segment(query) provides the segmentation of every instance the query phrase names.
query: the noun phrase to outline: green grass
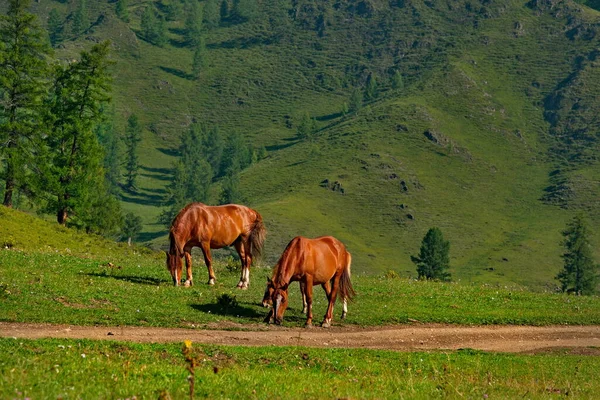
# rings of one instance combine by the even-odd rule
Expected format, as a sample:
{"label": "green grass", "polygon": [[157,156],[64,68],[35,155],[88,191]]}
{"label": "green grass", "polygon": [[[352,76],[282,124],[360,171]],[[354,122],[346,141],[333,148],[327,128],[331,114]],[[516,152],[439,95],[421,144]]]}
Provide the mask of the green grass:
{"label": "green grass", "polygon": [[[0,320],[14,322],[41,322],[86,325],[123,325],[177,327],[203,327],[208,324],[227,321],[245,324],[261,323],[268,312],[260,305],[269,268],[252,268],[250,290],[244,291],[234,289],[239,278],[238,270],[231,270],[222,263],[216,265],[217,285],[208,287],[206,269],[196,256],[195,285],[190,288],[172,286],[171,278],[162,261],[140,255],[122,261],[112,258],[81,258],[56,254],[25,253],[20,251],[2,250],[0,254]],[[432,323],[472,324],[513,324],[536,325],[563,324],[600,324],[600,298],[595,296],[581,297],[550,293],[533,293],[522,288],[460,283],[436,283],[358,274],[354,274],[353,283],[358,295],[349,305],[349,316],[344,322],[340,321],[341,305],[337,305],[334,319],[336,324],[370,326],[405,323],[411,320]],[[302,327],[306,317],[300,313],[302,307],[298,285],[291,286],[291,302],[284,321],[286,326]],[[315,290],[314,316],[319,323],[325,313],[327,302],[323,291],[318,286]],[[236,305],[229,307],[221,305],[217,299],[224,294],[235,296]]]}
{"label": "green grass", "polygon": [[[191,347],[200,361],[195,371],[195,397],[222,398],[299,398],[423,398],[552,398],[558,396],[594,399],[600,387],[595,375],[600,365],[600,357],[571,355],[558,349],[555,353],[540,355],[516,355],[487,353],[469,350],[453,352],[409,353],[354,349],[317,349],[303,348],[196,346]],[[175,399],[189,398],[188,375],[180,344],[140,344],[48,339],[40,340],[0,339],[0,398],[154,398],[168,395]]]}

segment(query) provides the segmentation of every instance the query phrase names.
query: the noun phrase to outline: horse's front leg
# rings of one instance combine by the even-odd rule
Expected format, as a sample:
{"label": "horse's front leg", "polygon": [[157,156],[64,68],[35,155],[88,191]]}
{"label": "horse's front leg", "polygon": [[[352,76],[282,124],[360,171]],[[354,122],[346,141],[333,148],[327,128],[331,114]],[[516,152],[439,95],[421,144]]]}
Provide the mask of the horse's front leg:
{"label": "horse's front leg", "polygon": [[299,282],[300,286],[300,290],[302,299],[303,307],[302,312],[303,314],[307,314],[308,310],[306,296],[306,287],[304,282],[302,281]]}
{"label": "horse's front leg", "polygon": [[193,284],[192,269],[192,256],[190,251],[185,251],[184,255],[185,259],[186,267],[186,281],[184,282],[184,286],[192,286]]}
{"label": "horse's front leg", "polygon": [[202,243],[201,245],[201,249],[203,253],[208,272],[209,278],[208,282],[206,283],[209,285],[214,285],[216,280],[212,266],[212,260],[210,250],[210,244],[208,243]]}
{"label": "horse's front leg", "polygon": [[333,281],[331,292],[329,294],[329,302],[325,316],[321,327],[327,328],[331,326],[334,306],[339,288],[340,276],[336,276]]}
{"label": "horse's front leg", "polygon": [[312,311],[313,293],[313,281],[311,276],[307,276],[304,281],[301,281],[301,289],[304,283],[304,296],[306,300],[307,318],[305,325],[308,328],[312,327],[312,323],[313,315]]}

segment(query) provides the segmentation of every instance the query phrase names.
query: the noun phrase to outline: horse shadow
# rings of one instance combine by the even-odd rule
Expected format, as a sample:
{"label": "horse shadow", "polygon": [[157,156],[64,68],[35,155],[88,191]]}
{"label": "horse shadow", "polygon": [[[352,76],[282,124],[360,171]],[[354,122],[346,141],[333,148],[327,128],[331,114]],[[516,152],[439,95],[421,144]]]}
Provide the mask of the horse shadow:
{"label": "horse shadow", "polygon": [[260,313],[253,308],[239,304],[225,306],[215,303],[209,304],[192,304],[191,307],[195,310],[205,313],[207,313],[225,316],[231,316],[249,318],[263,318],[267,315],[268,311]]}
{"label": "horse shadow", "polygon": [[120,275],[112,275],[104,272],[102,273],[85,273],[84,275],[95,277],[106,278],[110,278],[129,282],[137,284],[149,285],[158,286],[158,285],[171,283],[170,280],[151,277],[134,276]]}

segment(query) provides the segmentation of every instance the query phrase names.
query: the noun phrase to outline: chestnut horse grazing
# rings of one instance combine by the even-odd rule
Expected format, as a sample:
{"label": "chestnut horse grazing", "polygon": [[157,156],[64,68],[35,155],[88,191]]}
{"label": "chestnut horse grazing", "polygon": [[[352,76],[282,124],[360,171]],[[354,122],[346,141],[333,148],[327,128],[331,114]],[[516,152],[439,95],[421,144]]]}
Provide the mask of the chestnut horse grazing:
{"label": "chestnut horse grazing", "polygon": [[180,284],[182,272],[182,257],[185,257],[186,265],[186,277],[185,286],[193,285],[191,249],[196,246],[201,248],[208,271],[209,277],[208,284],[213,285],[215,280],[210,249],[216,249],[233,245],[240,257],[242,268],[240,281],[236,287],[244,289],[248,289],[250,273],[249,269],[254,258],[260,256],[266,234],[261,215],[256,211],[245,206],[232,204],[219,206],[210,206],[200,203],[191,203],[182,209],[173,221],[169,233],[170,247],[167,253],[167,265],[176,286]]}
{"label": "chestnut horse grazing", "polygon": [[[310,239],[300,236],[294,238],[287,246],[274,269],[273,276],[267,287],[267,291],[271,291],[271,299],[273,307],[264,321],[269,322],[273,319],[276,324],[281,324],[283,316],[288,304],[288,289],[290,282],[299,281],[306,300],[307,319],[306,327],[312,326],[312,293],[313,285],[322,285],[326,292],[329,302],[322,326],[327,327],[331,326],[334,305],[339,292],[345,304],[354,294],[350,278],[351,255],[346,249],[343,243],[331,236],[326,236]],[[346,317],[347,309],[345,305],[342,318]]]}

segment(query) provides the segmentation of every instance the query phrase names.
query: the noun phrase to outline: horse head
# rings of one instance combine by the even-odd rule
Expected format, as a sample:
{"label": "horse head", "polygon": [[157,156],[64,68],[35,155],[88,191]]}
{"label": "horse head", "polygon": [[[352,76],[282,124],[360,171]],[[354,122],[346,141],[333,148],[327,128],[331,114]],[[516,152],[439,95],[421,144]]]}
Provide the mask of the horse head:
{"label": "horse head", "polygon": [[283,320],[283,316],[288,305],[288,284],[284,284],[284,285],[278,288],[274,284],[273,291],[271,298],[273,306],[273,315],[275,324],[280,325]]}
{"label": "horse head", "polygon": [[263,296],[262,303],[263,307],[268,308],[272,306],[272,297],[274,290],[274,286],[273,282],[271,278],[267,277],[267,283],[265,291]]}
{"label": "horse head", "polygon": [[166,265],[171,275],[175,286],[179,286],[181,280],[182,268],[183,268],[182,259],[178,254],[171,254],[170,252],[166,252]]}

